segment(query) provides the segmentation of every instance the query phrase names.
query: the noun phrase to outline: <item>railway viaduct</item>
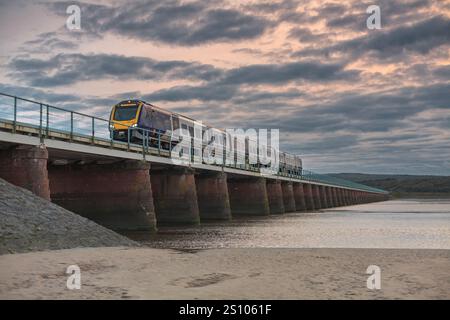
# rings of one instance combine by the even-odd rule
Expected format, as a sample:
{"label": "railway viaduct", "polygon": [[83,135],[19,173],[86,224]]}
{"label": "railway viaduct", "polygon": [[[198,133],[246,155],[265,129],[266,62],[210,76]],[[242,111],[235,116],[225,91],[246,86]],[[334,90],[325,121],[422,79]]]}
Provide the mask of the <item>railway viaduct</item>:
{"label": "railway viaduct", "polygon": [[[323,175],[305,171],[301,176],[285,175],[262,176],[257,170],[247,167],[210,165],[194,163],[174,165],[165,150],[111,140],[108,135],[108,120],[90,116],[1,93],[0,110],[0,177],[14,184],[27,189],[39,196],[114,230],[155,230],[157,225],[172,224],[198,224],[207,220],[228,220],[237,215],[266,215],[315,210],[386,200],[389,195],[385,191]],[[56,114],[65,116],[70,124],[64,123]]]}

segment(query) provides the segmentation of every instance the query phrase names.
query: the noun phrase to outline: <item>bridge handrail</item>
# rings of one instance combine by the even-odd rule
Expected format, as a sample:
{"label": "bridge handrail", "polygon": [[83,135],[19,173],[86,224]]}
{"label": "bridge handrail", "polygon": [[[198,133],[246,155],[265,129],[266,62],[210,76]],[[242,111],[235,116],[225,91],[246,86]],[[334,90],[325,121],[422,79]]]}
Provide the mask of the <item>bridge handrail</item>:
{"label": "bridge handrail", "polygon": [[[117,123],[127,128],[128,132],[127,151],[134,145],[142,148],[143,157],[149,153],[149,149],[151,141],[156,141],[158,146],[158,154],[161,155],[161,137],[164,135],[155,131],[137,127],[128,126],[116,121],[89,115],[79,112],[24,98],[0,92],[0,96],[12,98],[14,101],[13,105],[8,104],[4,104],[13,107],[13,132],[15,132],[18,124],[18,102],[23,101],[39,106],[39,136],[42,142],[44,142],[44,138],[48,136],[50,130],[56,130],[50,126],[50,114],[51,110],[57,110],[70,114],[70,131],[61,130],[70,135],[71,139],[74,135],[74,115],[85,117],[90,120],[90,135],[86,135],[93,140],[96,139],[96,121],[101,121],[108,124],[108,128],[110,132],[109,139],[111,146],[115,141],[112,136],[112,132],[109,127],[115,123]],[[277,176],[287,177],[300,180],[320,183],[360,190],[377,193],[387,193],[387,191],[331,176],[317,173],[303,169],[301,173],[297,174],[278,172]],[[143,141],[142,145],[133,144],[130,140],[130,134],[132,130],[139,130],[143,136]],[[243,170],[250,171],[258,171],[258,168],[253,168],[245,164]],[[195,147],[191,146],[190,155],[194,158]],[[172,150],[172,143],[169,141],[169,157]],[[234,168],[242,169],[242,166],[235,163]],[[224,160],[222,166],[233,167],[233,165],[227,165]],[[4,105],[0,102],[0,107]],[[157,137],[152,137],[155,133]]]}

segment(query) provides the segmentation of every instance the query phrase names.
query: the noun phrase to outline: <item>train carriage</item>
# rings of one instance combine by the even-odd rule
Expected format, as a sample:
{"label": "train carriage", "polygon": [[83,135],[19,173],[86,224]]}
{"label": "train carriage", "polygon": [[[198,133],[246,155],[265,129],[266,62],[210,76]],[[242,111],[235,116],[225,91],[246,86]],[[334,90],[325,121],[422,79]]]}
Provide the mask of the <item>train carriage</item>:
{"label": "train carriage", "polygon": [[[190,118],[158,107],[141,100],[125,100],[112,107],[110,118],[110,130],[111,136],[114,140],[127,141],[133,143],[141,144],[145,141],[152,147],[170,150],[183,139],[191,139],[191,151],[186,145],[182,149],[183,153],[190,154],[191,160],[201,162],[203,158],[203,150],[207,144],[213,143],[217,144],[215,150],[221,150],[217,157],[224,157],[223,150],[233,150],[233,155],[226,154],[227,159],[237,163],[237,167],[256,170],[269,165],[251,163],[258,158],[259,149],[257,143],[244,135],[231,135],[227,132],[207,126]],[[262,146],[264,154],[266,148],[271,151],[268,155],[277,153],[279,168],[279,172],[286,175],[302,175],[302,159],[298,156],[276,150],[269,147]],[[213,134],[208,141],[202,140],[207,129],[212,129]],[[181,136],[175,136],[174,132],[181,131]]]}

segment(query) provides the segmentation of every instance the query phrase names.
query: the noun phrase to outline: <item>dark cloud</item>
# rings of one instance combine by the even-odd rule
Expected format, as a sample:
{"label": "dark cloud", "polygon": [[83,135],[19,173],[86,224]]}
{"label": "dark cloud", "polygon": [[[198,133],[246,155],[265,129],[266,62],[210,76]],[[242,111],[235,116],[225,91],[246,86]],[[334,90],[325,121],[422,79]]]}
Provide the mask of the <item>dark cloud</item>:
{"label": "dark cloud", "polygon": [[362,30],[366,27],[366,23],[367,15],[361,14],[354,14],[350,15],[345,15],[336,17],[331,19],[327,19],[326,26],[331,29],[334,28],[347,28],[352,29],[356,31]]}
{"label": "dark cloud", "polygon": [[326,117],[340,117],[347,120],[341,123],[341,129],[351,129],[354,124],[357,124],[352,129],[366,131],[387,131],[397,125],[403,120],[425,110],[438,109],[450,109],[450,83],[446,84],[437,84],[419,87],[405,87],[381,92],[369,93],[347,93],[342,97],[331,103],[321,105],[314,108],[309,108],[300,114],[301,117],[312,118],[319,116]]}
{"label": "dark cloud", "polygon": [[163,89],[144,96],[144,99],[154,101],[182,101],[193,100],[212,101],[210,100],[223,101],[230,100],[238,90],[237,86],[229,85],[218,86],[215,84],[207,84],[209,85],[197,86],[179,86],[173,87],[169,89]]}
{"label": "dark cloud", "polygon": [[47,59],[28,58],[22,57],[14,58],[9,64],[12,76],[21,80],[33,86],[42,87],[46,87],[61,86],[71,84],[81,81],[94,80],[109,78],[120,80],[126,79],[147,80],[176,79],[209,80],[216,78],[221,72],[211,65],[205,65],[198,63],[192,63],[181,61],[159,61],[148,58],[138,57],[128,57],[119,55],[105,54],[92,54],[88,55],[78,54],[59,54]]}
{"label": "dark cloud", "polygon": [[[106,79],[110,78],[120,80],[126,79],[149,80],[185,79],[208,82],[212,92],[218,92],[221,100],[225,96],[214,89],[215,87],[264,84],[275,85],[285,84],[292,81],[306,81],[321,82],[357,79],[359,71],[351,70],[345,70],[345,64],[323,64],[319,62],[296,62],[281,64],[266,64],[245,66],[226,70],[194,62],[176,61],[161,61],[140,57],[130,57],[108,54],[60,54],[46,59],[19,57],[15,58],[8,64],[12,76],[33,86],[44,87],[62,86],[82,81]],[[200,93],[203,89],[192,86],[183,88],[183,92],[189,90]],[[179,96],[180,88],[173,88],[177,93],[174,97]],[[167,97],[166,93],[159,97]],[[206,95],[212,98],[212,94]]]}
{"label": "dark cloud", "polygon": [[346,5],[342,3],[325,3],[323,6],[319,7],[317,11],[319,15],[327,18],[330,17],[336,17],[344,15],[349,9],[350,8]]}
{"label": "dark cloud", "polygon": [[62,103],[78,101],[80,97],[74,94],[61,94],[50,92],[44,91],[37,89],[23,86],[19,86],[0,83],[0,92],[25,98],[32,99],[40,102],[49,103]]}
{"label": "dark cloud", "polygon": [[375,2],[370,0],[366,0],[362,3],[366,8],[370,5],[375,4],[379,6],[382,11],[383,15],[388,16],[394,16],[396,17],[414,12],[417,12],[418,9],[427,8],[431,6],[433,1],[427,0],[405,0],[399,1],[383,0],[379,0]]}
{"label": "dark cloud", "polygon": [[447,66],[442,66],[434,68],[433,73],[433,75],[441,79],[449,81],[450,77],[450,65],[445,65]]}
{"label": "dark cloud", "polygon": [[247,92],[240,92],[240,95],[235,96],[232,101],[232,102],[240,105],[245,104],[258,102],[258,109],[264,108],[262,102],[268,103],[267,104],[266,108],[270,109],[274,109],[274,102],[282,100],[283,101],[289,100],[297,98],[304,96],[305,95],[298,90],[291,90],[283,92],[257,92],[253,91]]}
{"label": "dark cloud", "polygon": [[[323,82],[356,79],[359,73],[351,70],[349,71],[343,70],[344,66],[335,64],[323,64],[312,62],[298,63],[254,65],[231,69],[223,72],[220,78],[203,85],[195,86],[178,86],[167,89],[163,89],[147,95],[148,98],[157,101],[183,101],[188,100],[217,101],[229,100],[233,98],[243,101],[248,100],[249,95],[241,92],[239,87],[250,85],[280,85],[292,82],[302,81]],[[273,94],[256,92],[252,97],[258,100],[280,98],[284,94]],[[299,96],[299,92],[285,92],[284,97],[295,98]]]}
{"label": "dark cloud", "polygon": [[[278,128],[284,132],[318,133],[317,134],[342,131],[358,133],[368,133],[372,132],[385,133],[391,130],[407,128],[410,124],[405,121],[423,111],[450,109],[450,84],[438,84],[420,87],[408,87],[372,93],[347,92],[331,102],[325,102],[308,105],[297,106],[288,102],[278,108],[274,104],[271,113],[278,116],[254,120],[250,112],[248,118],[240,119],[250,127],[255,126]],[[257,110],[259,102],[249,105],[249,110]]]}
{"label": "dark cloud", "polygon": [[327,55],[331,53],[341,52],[349,54],[351,57],[356,58],[364,54],[373,54],[379,58],[390,58],[394,56],[404,55],[405,53],[410,52],[424,55],[429,53],[433,49],[450,43],[450,19],[444,16],[437,16],[406,26],[402,26],[391,30],[371,32],[365,36],[345,41],[320,49],[307,49],[296,53],[295,56],[314,55],[320,54]]}
{"label": "dark cloud", "polygon": [[[62,108],[83,113],[94,116],[107,119],[111,106],[119,101],[114,97],[95,97],[76,94],[63,94],[29,87],[12,85],[0,83],[0,93],[5,93],[11,95]],[[0,109],[5,102],[8,103],[13,100],[0,95]],[[38,112],[38,107],[35,108],[36,112]],[[20,108],[21,102],[19,102],[19,110]],[[38,114],[35,118],[38,119]],[[9,113],[12,110],[8,110]]]}
{"label": "dark cloud", "polygon": [[329,136],[324,139],[316,140],[316,139],[309,141],[302,142],[301,145],[303,150],[308,150],[309,153],[320,153],[325,151],[330,152],[330,151],[335,152],[344,152],[349,149],[354,147],[358,142],[358,137],[354,135],[343,134],[338,136],[332,137]]}
{"label": "dark cloud", "polygon": [[370,1],[358,1],[350,5],[334,4],[326,4],[318,9],[318,14],[322,17],[330,31],[336,28],[345,29],[359,33],[367,31],[366,25],[366,21],[369,15],[365,10],[371,5],[376,5],[380,7],[382,27],[386,28],[390,28],[411,22],[427,18],[427,15],[417,13],[420,9],[425,8],[431,5],[429,0],[404,0],[400,1],[384,0]]}
{"label": "dark cloud", "polygon": [[[216,1],[206,2],[201,1],[185,3],[186,2],[171,0],[173,1],[134,1],[117,7],[80,3],[82,10],[83,22],[87,32],[100,36],[106,32],[111,32],[132,38],[186,46],[198,45],[213,42],[226,42],[253,39],[262,35],[265,31],[273,26],[273,22],[260,16],[250,15],[238,10],[222,8],[221,4]],[[62,10],[66,8],[69,2],[60,2],[48,5],[58,14],[66,14]]]}
{"label": "dark cloud", "polygon": [[351,78],[356,79],[359,72],[352,70],[348,71],[344,69],[345,65],[341,64],[326,64],[318,62],[291,62],[293,63],[277,64],[253,65],[233,69],[228,71],[223,82],[229,84],[282,84],[291,81],[305,80],[312,81],[322,81],[343,80]]}
{"label": "dark cloud", "polygon": [[325,33],[313,33],[310,29],[306,28],[298,27],[293,27],[289,32],[289,38],[298,40],[300,42],[310,43],[311,42],[321,41],[327,38],[328,38],[329,34]]}
{"label": "dark cloud", "polygon": [[46,32],[38,35],[35,39],[24,42],[21,47],[21,51],[25,52],[36,53],[49,53],[53,52],[58,49],[65,50],[73,50],[77,49],[79,45],[73,38],[69,40],[62,37],[64,36],[57,32]]}
{"label": "dark cloud", "polygon": [[243,6],[244,10],[255,13],[259,13],[272,14],[289,11],[295,11],[301,3],[299,1],[291,0],[284,0],[280,1],[264,1],[256,2],[249,4]]}

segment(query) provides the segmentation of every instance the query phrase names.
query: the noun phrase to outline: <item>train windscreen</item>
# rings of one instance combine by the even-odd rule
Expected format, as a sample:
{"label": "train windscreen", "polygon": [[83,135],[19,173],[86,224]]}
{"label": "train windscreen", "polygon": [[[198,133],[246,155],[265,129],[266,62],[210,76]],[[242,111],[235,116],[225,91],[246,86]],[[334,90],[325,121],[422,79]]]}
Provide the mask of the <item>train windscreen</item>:
{"label": "train windscreen", "polygon": [[114,120],[121,121],[127,121],[135,118],[138,108],[138,106],[118,106],[115,108],[114,119]]}

